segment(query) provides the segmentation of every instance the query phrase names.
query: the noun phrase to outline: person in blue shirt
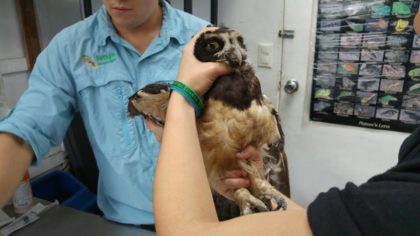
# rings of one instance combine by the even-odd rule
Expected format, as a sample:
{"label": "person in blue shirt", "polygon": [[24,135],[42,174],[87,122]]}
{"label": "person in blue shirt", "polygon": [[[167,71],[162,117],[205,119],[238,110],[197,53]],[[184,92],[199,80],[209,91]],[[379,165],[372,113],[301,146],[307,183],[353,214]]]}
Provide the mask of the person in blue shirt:
{"label": "person in blue shirt", "polygon": [[173,8],[166,1],[152,0],[103,0],[104,5],[92,16],[65,29],[56,35],[45,50],[39,55],[29,80],[29,87],[10,114],[0,124],[0,208],[9,199],[29,165],[38,163],[45,157],[51,148],[61,143],[75,112],[80,111],[99,169],[98,192],[98,204],[107,219],[125,224],[154,224],[152,203],[153,179],[160,144],[146,126],[141,118],[128,118],[127,113],[128,97],[147,84],[158,81],[171,81],[176,79],[183,46],[208,22]]}

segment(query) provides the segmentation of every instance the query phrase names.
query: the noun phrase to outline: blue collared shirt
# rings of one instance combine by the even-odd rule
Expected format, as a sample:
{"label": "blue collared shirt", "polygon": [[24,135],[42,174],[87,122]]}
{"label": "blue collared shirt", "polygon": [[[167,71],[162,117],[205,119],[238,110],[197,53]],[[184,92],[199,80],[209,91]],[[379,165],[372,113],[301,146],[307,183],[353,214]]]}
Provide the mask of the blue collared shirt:
{"label": "blue collared shirt", "polygon": [[22,138],[31,144],[38,163],[47,154],[50,148],[60,144],[76,111],[80,111],[100,170],[98,185],[98,204],[107,219],[123,223],[134,224],[154,224],[152,203],[153,181],[159,146],[154,136],[145,126],[142,118],[131,118],[127,116],[127,107],[128,97],[147,84],[157,81],[171,81],[176,79],[183,47],[199,29],[209,23],[178,10],[165,3],[163,7],[163,22],[160,34],[142,55],[135,48],[117,34],[104,7],[100,9],[92,16],[65,29],[54,37],[48,46],[39,56],[29,79],[29,87],[7,118],[0,122],[0,131],[12,133]]}

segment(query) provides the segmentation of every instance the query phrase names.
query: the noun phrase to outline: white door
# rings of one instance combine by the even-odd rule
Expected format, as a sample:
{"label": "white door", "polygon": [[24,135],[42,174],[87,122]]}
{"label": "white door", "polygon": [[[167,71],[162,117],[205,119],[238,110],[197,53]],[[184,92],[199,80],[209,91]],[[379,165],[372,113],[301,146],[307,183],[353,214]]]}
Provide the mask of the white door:
{"label": "white door", "polygon": [[382,172],[396,164],[399,147],[404,138],[409,134],[391,131],[382,131],[310,121],[309,117],[313,62],[316,24],[317,0],[285,0],[285,12],[284,29],[296,30],[294,39],[283,39],[283,58],[281,78],[282,87],[288,80],[295,79],[300,83],[297,93],[289,94],[280,89],[279,104],[279,110],[286,139],[286,152],[288,156],[291,182],[292,198],[306,207],[320,192],[326,191],[333,186],[343,188],[346,182],[351,181],[360,184],[372,176]]}

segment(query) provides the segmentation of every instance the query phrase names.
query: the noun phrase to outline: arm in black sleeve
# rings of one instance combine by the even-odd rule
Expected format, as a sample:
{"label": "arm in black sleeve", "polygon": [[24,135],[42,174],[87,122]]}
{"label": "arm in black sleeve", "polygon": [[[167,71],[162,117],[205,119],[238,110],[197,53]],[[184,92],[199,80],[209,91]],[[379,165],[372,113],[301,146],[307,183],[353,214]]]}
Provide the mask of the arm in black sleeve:
{"label": "arm in black sleeve", "polygon": [[420,234],[420,129],[417,129],[411,136],[406,139],[401,147],[399,159],[399,163],[394,167],[384,173],[371,178],[368,182],[359,186],[350,183],[342,190],[334,188],[325,193],[321,193],[308,208],[308,219],[314,235],[415,235]]}

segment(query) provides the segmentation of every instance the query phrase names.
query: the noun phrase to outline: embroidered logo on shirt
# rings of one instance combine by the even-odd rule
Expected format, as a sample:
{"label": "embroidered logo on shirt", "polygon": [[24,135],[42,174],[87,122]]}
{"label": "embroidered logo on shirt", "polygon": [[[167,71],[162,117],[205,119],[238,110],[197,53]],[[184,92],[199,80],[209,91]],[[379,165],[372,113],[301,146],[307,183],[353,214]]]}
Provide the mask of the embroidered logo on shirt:
{"label": "embroidered logo on shirt", "polygon": [[111,63],[115,61],[116,59],[116,54],[114,53],[109,53],[107,54],[103,54],[97,55],[93,57],[87,55],[83,55],[82,58],[83,63],[88,66],[94,69],[97,69],[99,66]]}
{"label": "embroidered logo on shirt", "polygon": [[88,66],[94,69],[97,69],[98,68],[98,64],[96,62],[92,57],[85,55],[83,55],[82,58],[83,63]]}

